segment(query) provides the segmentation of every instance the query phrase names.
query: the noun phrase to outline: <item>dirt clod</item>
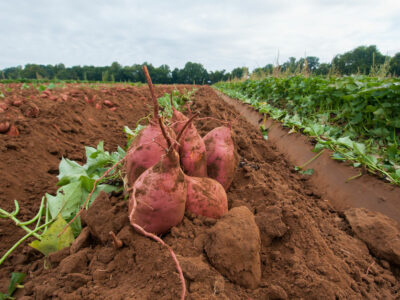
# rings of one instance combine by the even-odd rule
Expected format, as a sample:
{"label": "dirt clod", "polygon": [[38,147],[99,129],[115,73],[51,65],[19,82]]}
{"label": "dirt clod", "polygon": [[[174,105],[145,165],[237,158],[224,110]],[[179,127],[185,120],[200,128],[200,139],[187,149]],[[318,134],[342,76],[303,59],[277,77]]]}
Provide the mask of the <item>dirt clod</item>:
{"label": "dirt clod", "polygon": [[249,288],[256,288],[259,284],[261,276],[260,259],[260,233],[254,219],[254,215],[249,211],[247,207],[241,206],[232,209],[223,217],[217,222],[215,226],[210,229],[208,239],[205,243],[205,250],[210,261],[215,268],[225,276],[234,282]]}
{"label": "dirt clod", "polygon": [[88,245],[90,236],[89,227],[84,227],[79,235],[70,246],[70,253],[73,254],[77,252],[84,247]]}
{"label": "dirt clod", "polygon": [[268,288],[267,293],[268,299],[273,300],[284,300],[288,299],[287,293],[285,291],[282,287],[276,285],[272,285]]}
{"label": "dirt clod", "polygon": [[345,215],[352,229],[357,236],[359,238],[366,243],[371,252],[379,258],[381,258],[395,264],[400,265],[400,232],[397,223],[393,220],[377,212],[372,212],[362,208],[353,208],[346,211]]}
{"label": "dirt clod", "polygon": [[87,255],[90,249],[86,248],[82,250],[67,257],[61,261],[59,267],[60,273],[64,274],[73,273],[77,273],[81,272],[85,270],[88,262],[88,258]]}
{"label": "dirt clod", "polygon": [[274,238],[282,238],[289,228],[286,225],[282,220],[282,212],[280,208],[276,206],[272,206],[267,208],[264,212],[256,216],[255,220],[260,230],[263,246],[269,246]]}
{"label": "dirt clod", "polygon": [[114,216],[111,211],[112,207],[110,203],[110,200],[106,192],[101,191],[99,195],[94,201],[91,207],[86,211],[82,212],[82,218],[87,225],[92,236],[97,239],[101,241],[101,243],[105,244],[111,240],[110,237],[109,232],[114,230],[112,222],[105,222],[105,220],[113,220]]}

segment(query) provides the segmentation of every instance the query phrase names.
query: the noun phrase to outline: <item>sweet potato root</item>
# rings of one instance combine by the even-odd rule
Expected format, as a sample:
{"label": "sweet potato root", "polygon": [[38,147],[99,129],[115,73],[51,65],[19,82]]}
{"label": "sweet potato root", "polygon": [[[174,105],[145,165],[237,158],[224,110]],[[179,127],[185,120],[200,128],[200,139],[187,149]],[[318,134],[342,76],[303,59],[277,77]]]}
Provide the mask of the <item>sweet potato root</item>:
{"label": "sweet potato root", "polygon": [[234,145],[231,134],[231,129],[225,126],[221,126],[214,129],[207,134],[203,139],[206,147],[207,167],[208,176],[218,181],[227,191],[234,177],[239,158],[234,148]]}
{"label": "sweet potato root", "polygon": [[187,185],[187,189],[186,210],[195,214],[217,219],[223,216],[228,211],[228,207],[227,196],[225,191],[222,185],[214,179],[202,177],[202,178],[197,177],[185,176],[185,178]]}

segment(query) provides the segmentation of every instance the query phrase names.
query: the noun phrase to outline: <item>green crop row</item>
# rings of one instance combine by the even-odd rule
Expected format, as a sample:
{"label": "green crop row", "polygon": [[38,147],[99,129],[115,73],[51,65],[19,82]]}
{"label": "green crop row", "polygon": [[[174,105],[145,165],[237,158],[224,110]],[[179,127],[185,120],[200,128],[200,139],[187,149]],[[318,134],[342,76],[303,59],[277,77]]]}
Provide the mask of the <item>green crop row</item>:
{"label": "green crop row", "polygon": [[314,137],[317,141],[316,149],[328,148],[334,151],[333,158],[341,160],[351,160],[355,167],[363,166],[371,172],[380,175],[388,181],[400,185],[400,78],[388,78],[382,79],[363,76],[339,77],[314,77],[295,76],[285,78],[273,77],[268,77],[261,80],[250,80],[239,82],[219,82],[215,87],[230,96],[250,104],[261,112],[277,120],[281,121],[284,125]]}

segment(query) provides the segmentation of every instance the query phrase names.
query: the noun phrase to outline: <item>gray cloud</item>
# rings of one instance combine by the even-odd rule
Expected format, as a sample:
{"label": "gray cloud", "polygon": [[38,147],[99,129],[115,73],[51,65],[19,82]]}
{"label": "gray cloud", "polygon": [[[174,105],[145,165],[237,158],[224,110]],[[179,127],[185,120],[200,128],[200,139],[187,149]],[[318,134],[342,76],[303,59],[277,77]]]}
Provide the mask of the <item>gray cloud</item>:
{"label": "gray cloud", "polygon": [[225,69],[230,70],[237,66],[247,65],[252,68],[275,62],[279,50],[279,61],[283,62],[290,56],[300,57],[306,54],[320,57],[321,61],[330,61],[335,54],[350,50],[359,45],[376,44],[383,53],[392,55],[400,51],[398,40],[400,33],[400,2],[393,0],[374,1],[370,0],[347,1],[343,0],[260,1],[211,1],[207,0],[199,1],[144,1],[140,0],[96,1],[59,0],[13,1],[0,0],[0,68],[31,63],[50,64],[63,63],[67,65],[108,65],[115,61],[128,65],[147,61],[156,65],[167,64],[173,67],[182,67],[186,61],[201,62],[208,70]]}

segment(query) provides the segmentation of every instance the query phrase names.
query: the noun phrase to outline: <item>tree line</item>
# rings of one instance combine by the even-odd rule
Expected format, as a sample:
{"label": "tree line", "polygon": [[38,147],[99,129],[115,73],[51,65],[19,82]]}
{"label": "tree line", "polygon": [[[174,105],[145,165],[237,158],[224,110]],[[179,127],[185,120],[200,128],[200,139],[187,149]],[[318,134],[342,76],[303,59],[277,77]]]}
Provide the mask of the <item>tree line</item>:
{"label": "tree line", "polygon": [[381,53],[374,44],[370,46],[360,46],[350,51],[335,56],[331,63],[320,63],[319,58],[314,56],[297,59],[292,57],[282,64],[267,64],[266,66],[257,68],[250,73],[248,67],[238,67],[229,72],[225,70],[207,71],[202,64],[188,61],[182,69],[176,68],[172,70],[167,64],[156,67],[149,63],[137,64],[130,66],[123,66],[117,62],[113,62],[110,66],[78,66],[66,67],[62,63],[54,65],[26,64],[24,67],[20,66],[7,68],[0,70],[0,79],[18,80],[23,79],[50,79],[87,81],[138,82],[146,82],[141,66],[146,65],[154,83],[165,84],[173,84],[177,83],[188,84],[210,84],[231,79],[246,77],[272,75],[277,72],[290,75],[306,72],[310,74],[321,75],[335,74],[344,75],[358,74],[392,76],[400,76],[400,52],[391,57]]}

